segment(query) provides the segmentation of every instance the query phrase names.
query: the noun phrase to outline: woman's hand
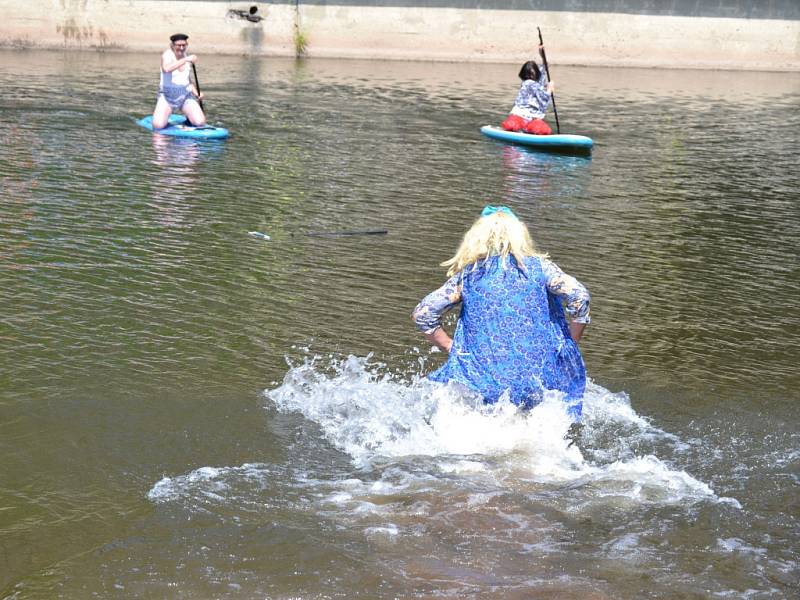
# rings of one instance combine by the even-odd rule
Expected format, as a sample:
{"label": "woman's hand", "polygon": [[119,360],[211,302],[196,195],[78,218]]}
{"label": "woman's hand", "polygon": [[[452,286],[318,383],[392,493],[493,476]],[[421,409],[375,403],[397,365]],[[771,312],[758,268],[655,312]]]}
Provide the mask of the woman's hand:
{"label": "woman's hand", "polygon": [[549,81],[547,85],[547,89],[548,93],[552,94],[553,93],[555,89],[555,85],[553,81]]}
{"label": "woman's hand", "polygon": [[584,330],[586,326],[584,323],[578,323],[573,321],[569,323],[569,328],[570,334],[573,340],[577,344],[581,340]]}
{"label": "woman's hand", "polygon": [[426,333],[424,334],[427,340],[442,350],[449,353],[452,347],[452,338],[447,334],[443,328],[439,327],[431,333]]}

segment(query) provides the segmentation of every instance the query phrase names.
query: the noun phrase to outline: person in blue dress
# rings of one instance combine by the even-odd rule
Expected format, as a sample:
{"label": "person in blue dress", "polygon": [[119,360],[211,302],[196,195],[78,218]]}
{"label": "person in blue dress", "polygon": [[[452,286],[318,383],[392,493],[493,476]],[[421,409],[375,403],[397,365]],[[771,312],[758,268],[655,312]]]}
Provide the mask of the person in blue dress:
{"label": "person in blue dress", "polygon": [[[427,377],[436,382],[458,382],[481,395],[485,403],[495,403],[503,397],[518,405],[529,408],[539,403],[548,389],[560,391],[571,415],[577,422],[580,418],[587,375],[578,345],[589,319],[590,296],[586,288],[572,276],[566,274],[544,254],[536,251],[527,228],[508,207],[486,206],[479,218],[466,233],[455,255],[441,265],[448,267],[448,279],[443,286],[427,295],[415,308],[411,317],[428,340],[449,354],[445,364]],[[442,327],[442,315],[459,305],[461,310],[452,339]]]}

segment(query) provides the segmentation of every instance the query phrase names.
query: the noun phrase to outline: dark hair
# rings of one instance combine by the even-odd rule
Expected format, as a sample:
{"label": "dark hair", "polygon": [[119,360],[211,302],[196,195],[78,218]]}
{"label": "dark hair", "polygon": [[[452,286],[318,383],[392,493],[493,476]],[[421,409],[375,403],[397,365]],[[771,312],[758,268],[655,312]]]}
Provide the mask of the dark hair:
{"label": "dark hair", "polygon": [[173,43],[177,41],[181,41],[188,40],[188,35],[180,33],[177,33],[172,35],[169,39]]}
{"label": "dark hair", "polygon": [[537,81],[541,78],[541,73],[540,69],[538,65],[535,61],[531,60],[524,63],[519,72],[519,78],[524,81],[530,79]]}

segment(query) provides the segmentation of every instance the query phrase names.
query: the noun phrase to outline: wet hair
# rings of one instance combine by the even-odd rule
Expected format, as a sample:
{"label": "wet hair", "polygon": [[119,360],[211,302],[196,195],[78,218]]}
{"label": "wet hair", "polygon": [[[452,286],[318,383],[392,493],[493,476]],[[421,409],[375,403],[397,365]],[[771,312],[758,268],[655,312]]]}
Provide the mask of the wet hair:
{"label": "wet hair", "polygon": [[172,43],[174,43],[177,41],[183,41],[188,40],[188,35],[181,33],[178,33],[174,34],[169,38]]}
{"label": "wet hair", "polygon": [[450,259],[440,264],[448,268],[448,276],[452,276],[473,265],[477,266],[478,262],[491,256],[500,256],[503,261],[504,268],[509,255],[513,256],[518,267],[524,271],[524,258],[530,256],[546,257],[546,255],[537,251],[526,226],[515,217],[501,212],[496,212],[490,215],[479,218],[465,234],[455,255]]}
{"label": "wet hair", "polygon": [[524,81],[531,79],[537,82],[541,77],[541,71],[538,65],[535,61],[531,60],[523,64],[519,72],[519,78]]}

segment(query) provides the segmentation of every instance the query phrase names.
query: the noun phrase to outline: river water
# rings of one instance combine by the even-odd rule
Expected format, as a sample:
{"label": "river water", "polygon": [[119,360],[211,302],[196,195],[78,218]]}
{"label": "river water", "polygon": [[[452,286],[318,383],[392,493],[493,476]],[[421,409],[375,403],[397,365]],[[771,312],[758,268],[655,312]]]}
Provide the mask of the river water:
{"label": "river water", "polygon": [[[702,598],[795,598],[800,580],[799,320],[800,74],[598,69],[552,66],[562,132],[588,134],[596,143],[592,158],[537,154],[481,138],[480,125],[500,122],[517,92],[516,65],[458,64],[202,57],[198,69],[210,120],[233,131],[226,143],[185,142],[156,137],[133,124],[153,106],[158,55],[7,52],[0,55],[0,340],[0,597],[7,598]],[[488,411],[452,389],[430,386],[422,376],[441,362],[408,320],[415,303],[445,280],[440,262],[451,256],[462,234],[486,203],[508,204],[529,224],[537,245],[592,291],[592,322],[581,344],[590,378],[583,429],[570,437],[563,407],[553,398],[526,414],[502,404]],[[385,229],[386,235],[308,236],[308,234]],[[250,238],[248,231],[264,231],[272,240]]]}

